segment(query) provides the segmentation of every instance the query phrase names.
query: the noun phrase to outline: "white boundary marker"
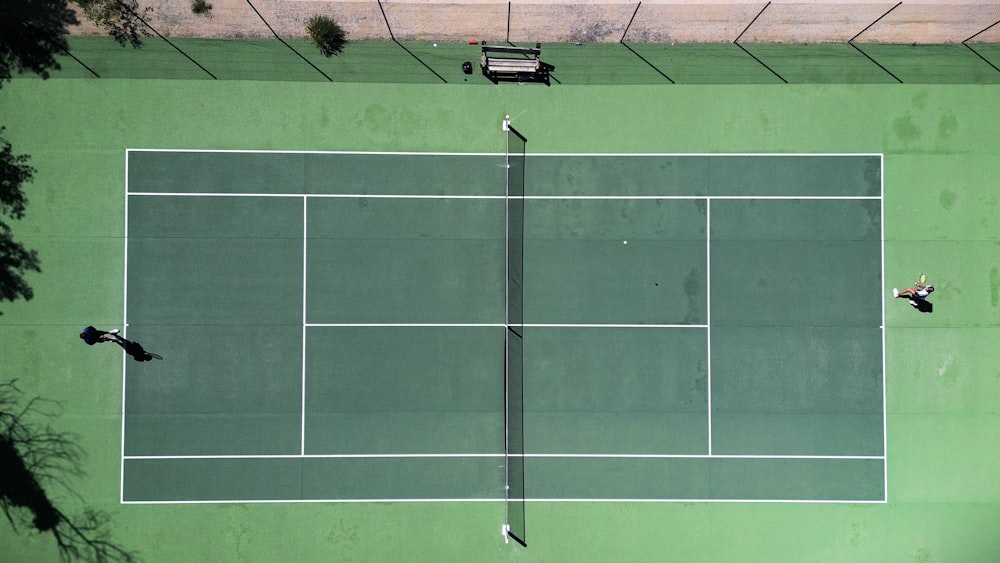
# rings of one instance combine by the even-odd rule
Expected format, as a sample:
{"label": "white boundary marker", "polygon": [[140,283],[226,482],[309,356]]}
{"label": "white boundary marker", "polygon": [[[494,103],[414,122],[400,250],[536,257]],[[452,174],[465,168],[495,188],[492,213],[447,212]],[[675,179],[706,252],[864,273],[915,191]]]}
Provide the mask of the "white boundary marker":
{"label": "white boundary marker", "polygon": [[[444,327],[451,327],[474,328],[480,327],[503,328],[508,326],[502,323],[307,323],[307,327],[423,327],[427,328]],[[706,329],[709,325],[697,324],[537,324],[525,323],[518,326],[533,328],[697,328]]]}
{"label": "white boundary marker", "polygon": [[711,231],[711,200],[706,200],[706,283],[706,350],[707,354],[706,365],[706,386],[707,408],[707,453],[712,456],[712,407],[711,346]]}
{"label": "white boundary marker", "polygon": [[[443,458],[503,458],[505,453],[438,453],[434,454],[414,453],[401,453],[397,454],[267,454],[255,455],[251,454],[215,455],[138,455],[124,456],[128,460],[193,460],[216,459],[354,459],[420,459]],[[523,458],[553,459],[557,458],[588,459],[732,459],[755,460],[883,460],[885,456],[863,455],[815,455],[721,454],[630,454],[568,453],[564,454],[526,453]]]}
{"label": "white boundary marker", "polygon": [[[454,199],[469,200],[505,200],[505,195],[458,195],[436,194],[324,194],[238,193],[178,192],[129,192],[128,196],[167,197],[244,198],[293,198],[316,199]],[[784,200],[795,201],[818,200],[822,201],[833,200],[881,200],[879,196],[721,196],[703,195],[699,196],[677,195],[668,196],[628,195],[614,196],[572,195],[556,195],[548,196],[540,195],[538,196],[522,196],[526,200],[703,200]],[[522,199],[518,195],[510,199]]]}
{"label": "white boundary marker", "polygon": [[[225,193],[197,192],[129,192],[129,153],[134,152],[291,154],[442,156],[501,156],[505,153],[483,152],[406,152],[177,149],[126,148],[125,169],[125,205],[123,334],[127,330],[128,266],[128,201],[131,196],[194,197],[263,197],[303,199],[303,281],[302,410],[300,455],[209,455],[181,456],[125,456],[125,407],[126,365],[123,359],[122,384],[120,487],[119,501],[123,504],[166,504],[285,503],[334,502],[338,503],[433,502],[504,502],[504,498],[482,499],[343,499],[127,501],[124,497],[124,474],[126,460],[254,459],[418,458],[449,457],[455,458],[490,457],[502,458],[505,454],[345,454],[315,455],[305,454],[305,424],[306,332],[308,327],[505,327],[505,324],[481,323],[308,323],[306,317],[306,247],[308,235],[306,219],[308,198],[420,199],[451,199],[496,200],[505,199],[504,195],[387,194]],[[711,334],[707,338],[709,358],[707,379],[708,413],[708,454],[525,454],[524,458],[698,459],[883,460],[883,500],[752,499],[550,499],[546,498],[524,499],[528,502],[732,503],[883,504],[888,502],[887,426],[885,300],[884,294],[881,302],[883,456],[720,455],[711,453]],[[523,196],[531,200],[706,200],[706,248],[710,252],[710,201],[716,200],[880,200],[882,282],[885,286],[885,225],[884,200],[885,170],[883,153],[532,153],[526,157],[871,157],[880,158],[880,196],[726,196],[704,195],[650,196],[642,195],[600,196],[589,195]],[[551,328],[695,328],[710,329],[710,253],[708,260],[706,305],[707,325],[587,324],[525,324],[526,327]]]}
{"label": "white boundary marker", "polygon": [[883,467],[884,476],[883,480],[884,494],[883,501],[888,502],[888,473],[887,420],[887,406],[886,379],[887,375],[886,354],[886,326],[885,315],[886,303],[885,290],[887,286],[885,274],[885,210],[884,197],[885,175],[884,156],[880,154],[880,193],[882,202],[880,206],[881,242],[881,270],[882,287],[880,288],[882,297],[882,319],[881,323],[882,349],[882,376],[883,454],[884,458]]}
{"label": "white boundary marker", "polygon": [[[129,160],[127,154],[124,165],[125,181],[124,212],[124,227],[123,286],[123,298],[122,325],[123,337],[127,337],[128,307],[128,243],[129,225],[128,221],[129,213],[129,191],[128,187],[129,169]],[[120,444],[121,450],[119,502],[124,502],[125,445],[125,428],[127,369],[126,359],[123,354],[122,365],[122,399]]]}
{"label": "white boundary marker", "polygon": [[[238,153],[261,154],[316,154],[373,155],[438,156],[504,156],[505,153],[495,152],[447,152],[435,151],[427,152],[405,151],[334,151],[300,150],[242,149],[195,149],[173,148],[150,148],[128,147],[125,152],[204,153]],[[678,153],[667,152],[661,153],[570,153],[555,152],[551,153],[528,153],[527,157],[543,156],[572,157],[662,157],[666,156],[689,157],[739,157],[758,156],[781,157],[868,157],[882,156],[883,153],[862,152],[852,153],[760,153],[750,152],[712,153],[708,152]]]}
{"label": "white boundary marker", "polygon": [[307,370],[306,366],[307,356],[306,352],[307,328],[307,255],[308,225],[307,221],[308,199],[303,198],[302,217],[303,230],[302,253],[302,344],[301,350],[302,354],[301,403],[300,453],[305,454],[306,410],[306,386]]}
{"label": "white boundary marker", "polygon": [[[294,504],[327,503],[349,504],[356,503],[480,503],[505,502],[504,498],[469,498],[439,499],[417,498],[377,498],[375,499],[308,499],[286,500],[265,499],[253,500],[229,500],[225,499],[213,500],[155,501],[125,501],[121,504],[144,505],[216,504]],[[701,498],[679,499],[610,498],[567,499],[555,498],[527,498],[523,502],[570,503],[645,503],[649,504],[660,503],[719,503],[798,504],[887,504],[881,500],[857,499],[833,500],[829,499],[811,500],[789,499],[711,499]]]}

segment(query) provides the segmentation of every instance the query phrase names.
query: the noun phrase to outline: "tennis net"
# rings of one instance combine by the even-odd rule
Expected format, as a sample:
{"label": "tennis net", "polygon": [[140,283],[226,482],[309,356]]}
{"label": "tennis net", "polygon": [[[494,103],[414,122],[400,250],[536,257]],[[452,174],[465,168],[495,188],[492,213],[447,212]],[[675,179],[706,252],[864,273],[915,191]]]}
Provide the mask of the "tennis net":
{"label": "tennis net", "polygon": [[524,182],[526,139],[511,126],[508,116],[504,121],[504,130],[506,134],[506,228],[505,345],[505,535],[526,547],[525,520],[523,402],[523,249],[524,227]]}

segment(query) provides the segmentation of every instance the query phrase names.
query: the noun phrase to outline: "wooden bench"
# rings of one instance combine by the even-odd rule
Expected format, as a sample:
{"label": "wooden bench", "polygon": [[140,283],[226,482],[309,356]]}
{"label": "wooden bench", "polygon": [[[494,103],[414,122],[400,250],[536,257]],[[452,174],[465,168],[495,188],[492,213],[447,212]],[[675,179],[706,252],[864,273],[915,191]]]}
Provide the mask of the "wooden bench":
{"label": "wooden bench", "polygon": [[[547,82],[547,76],[546,66],[540,61],[540,44],[536,44],[536,48],[524,48],[483,45],[482,49],[481,66],[483,74],[495,83],[502,79],[508,80],[531,81],[542,79]],[[497,54],[509,56],[493,56]]]}
{"label": "wooden bench", "polygon": [[540,59],[522,59],[502,58],[486,57],[485,54],[482,64],[489,73],[499,74],[512,73],[533,73],[540,70]]}

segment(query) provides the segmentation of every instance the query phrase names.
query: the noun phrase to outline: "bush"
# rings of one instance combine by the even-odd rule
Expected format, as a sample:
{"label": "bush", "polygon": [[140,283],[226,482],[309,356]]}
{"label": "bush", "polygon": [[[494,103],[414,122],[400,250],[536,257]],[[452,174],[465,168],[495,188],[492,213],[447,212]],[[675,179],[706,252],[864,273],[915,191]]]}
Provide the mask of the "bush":
{"label": "bush", "polygon": [[324,56],[329,57],[340,54],[347,42],[345,32],[336,21],[325,16],[313,16],[309,21],[307,25],[307,30],[312,40]]}
{"label": "bush", "polygon": [[211,15],[212,5],[207,3],[205,0],[192,0],[191,9],[194,14],[201,15]]}

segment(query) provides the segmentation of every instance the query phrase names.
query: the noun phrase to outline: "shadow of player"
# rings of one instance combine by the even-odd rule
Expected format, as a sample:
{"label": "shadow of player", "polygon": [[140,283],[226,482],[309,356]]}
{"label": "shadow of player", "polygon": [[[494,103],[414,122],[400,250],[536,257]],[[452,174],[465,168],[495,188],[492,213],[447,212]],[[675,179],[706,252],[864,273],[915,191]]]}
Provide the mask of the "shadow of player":
{"label": "shadow of player", "polygon": [[126,339],[119,336],[115,335],[115,342],[124,349],[124,351],[136,361],[142,362],[157,359],[161,360],[164,359],[160,355],[146,351],[140,343]]}
{"label": "shadow of player", "polygon": [[914,296],[911,297],[909,301],[911,305],[921,313],[933,313],[933,304],[929,301],[925,299]]}

